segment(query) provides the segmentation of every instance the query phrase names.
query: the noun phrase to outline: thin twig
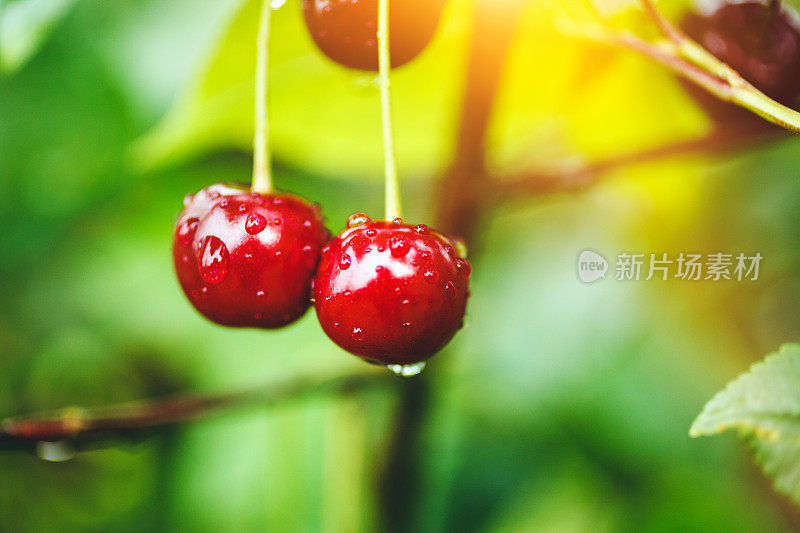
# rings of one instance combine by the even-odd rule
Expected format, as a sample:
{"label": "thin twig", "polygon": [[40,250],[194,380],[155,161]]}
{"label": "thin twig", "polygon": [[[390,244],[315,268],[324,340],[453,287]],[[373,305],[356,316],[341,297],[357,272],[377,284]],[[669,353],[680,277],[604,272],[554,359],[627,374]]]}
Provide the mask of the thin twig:
{"label": "thin twig", "polygon": [[681,30],[669,22],[657,8],[652,0],[641,0],[644,9],[655,22],[666,36],[677,45],[681,44],[685,38],[685,36]]}
{"label": "thin twig", "polygon": [[88,409],[77,407],[69,407],[57,413],[26,416],[4,419],[0,425],[0,447],[7,447],[21,442],[58,441],[62,440],[83,441],[112,436],[118,438],[131,437],[138,433],[160,427],[208,418],[229,409],[258,406],[263,407],[307,397],[316,394],[348,391],[384,382],[381,377],[389,374],[370,369],[359,373],[334,376],[301,376],[275,381],[247,390],[209,394],[184,394],[159,400]]}
{"label": "thin twig", "polygon": [[795,133],[800,133],[800,113],[773,100],[747,81],[736,71],[702,47],[660,13],[652,0],[642,0],[644,9],[674,45],[668,49],[669,54],[677,58],[682,58],[695,65],[708,74],[715,77],[728,86],[726,90],[720,90],[718,84],[699,83],[700,80],[685,68],[675,69],[682,64],[674,62],[668,63],[652,54],[648,55],[702,86],[723,100],[731,102],[747,109],[767,120]]}
{"label": "thin twig", "polygon": [[609,158],[568,169],[561,169],[553,171],[535,171],[524,173],[511,177],[499,177],[491,178],[491,184],[487,185],[485,193],[498,202],[526,196],[577,192],[594,185],[615,170],[643,163],[651,162],[671,157],[701,153],[705,154],[729,151],[786,135],[781,129],[773,128],[756,134],[749,130],[734,132],[718,129],[703,137],[679,141]]}

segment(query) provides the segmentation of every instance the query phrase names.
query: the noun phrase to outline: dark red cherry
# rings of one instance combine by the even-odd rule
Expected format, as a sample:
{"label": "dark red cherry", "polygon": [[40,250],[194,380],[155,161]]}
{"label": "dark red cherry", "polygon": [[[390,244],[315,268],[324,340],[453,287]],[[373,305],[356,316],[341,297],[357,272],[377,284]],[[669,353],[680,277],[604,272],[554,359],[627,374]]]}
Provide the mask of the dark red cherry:
{"label": "dark red cherry", "polygon": [[299,318],[309,307],[310,285],[320,258],[320,250],[330,236],[324,225],[318,208],[297,196],[281,193],[263,195],[250,192],[246,189],[222,184],[216,184],[184,199],[185,208],[176,221],[173,246],[173,257],[178,280],[186,295],[199,312],[211,320],[227,326],[273,328],[281,327]]}
{"label": "dark red cherry", "polygon": [[470,267],[451,240],[425,226],[404,224],[398,219],[392,222],[370,220],[366,215],[357,214],[350,217],[347,229],[323,248],[321,261],[314,283],[315,308],[322,328],[335,343],[347,351],[369,360],[385,364],[410,364],[425,360],[441,349],[462,326],[468,294]]}
{"label": "dark red cherry", "polygon": [[[729,65],[748,81],[771,98],[789,107],[798,108],[800,92],[800,30],[790,15],[777,4],[773,5],[754,1],[740,3],[725,3],[709,15],[690,14],[681,21],[681,26],[686,33],[715,56]],[[721,101],[696,86],[687,84],[690,91],[712,118],[721,123],[727,123],[745,121],[753,125],[760,122],[767,126],[771,125],[748,111],[732,104]]]}
{"label": "dark red cherry", "polygon": [[[303,0],[303,8],[306,24],[315,43],[324,54],[338,63],[351,68],[372,71],[378,70],[377,16],[378,10],[378,0]],[[391,0],[389,11],[390,58],[392,67],[403,65],[422,52],[435,32],[446,0]]]}

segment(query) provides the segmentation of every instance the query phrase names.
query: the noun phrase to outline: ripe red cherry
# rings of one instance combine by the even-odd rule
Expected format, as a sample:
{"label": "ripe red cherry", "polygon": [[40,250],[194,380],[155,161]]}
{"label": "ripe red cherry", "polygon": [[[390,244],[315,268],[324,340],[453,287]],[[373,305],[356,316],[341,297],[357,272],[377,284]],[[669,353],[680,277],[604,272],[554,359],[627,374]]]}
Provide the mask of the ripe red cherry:
{"label": "ripe red cherry", "polygon": [[[787,12],[779,7],[760,2],[749,2],[724,4],[708,16],[691,14],[682,19],[681,26],[686,33],[719,59],[725,62],[752,84],[771,98],[789,107],[797,108],[800,101],[800,30]],[[719,122],[735,122],[744,120],[753,125],[757,122],[770,125],[752,113],[737,106],[721,101],[702,90],[692,85],[690,91],[712,118]]]}
{"label": "ripe red cherry", "polygon": [[[306,24],[314,41],[320,50],[331,59],[347,67],[370,71],[378,71],[378,57],[377,26],[378,0],[303,0],[303,8]],[[391,0],[389,10],[390,59],[392,67],[403,65],[421,53],[431,39],[437,27],[446,0]]]}
{"label": "ripe red cherry", "polygon": [[425,360],[441,349],[462,326],[468,294],[470,267],[467,261],[459,255],[453,242],[423,225],[412,226],[397,219],[393,222],[373,221],[364,215],[355,214],[348,221],[348,228],[323,248],[321,261],[314,283],[315,308],[322,328],[335,343],[347,351],[371,361],[386,364],[410,364]]}
{"label": "ripe red cherry", "polygon": [[185,208],[176,221],[173,246],[173,257],[178,280],[186,295],[197,310],[212,321],[229,326],[271,328],[281,327],[299,318],[310,305],[310,285],[318,263],[321,249],[330,236],[324,225],[318,208],[291,194],[256,194],[242,188],[216,183],[184,199]]}

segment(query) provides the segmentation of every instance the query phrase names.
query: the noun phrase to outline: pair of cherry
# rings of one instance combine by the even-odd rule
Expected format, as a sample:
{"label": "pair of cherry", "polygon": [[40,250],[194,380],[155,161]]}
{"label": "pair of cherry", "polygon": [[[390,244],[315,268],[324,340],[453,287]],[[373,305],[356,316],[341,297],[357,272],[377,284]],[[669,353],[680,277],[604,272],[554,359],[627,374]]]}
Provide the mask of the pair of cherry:
{"label": "pair of cherry", "polygon": [[407,225],[399,219],[392,221],[372,220],[360,213],[349,217],[346,229],[333,239],[325,227],[319,207],[291,194],[260,194],[225,184],[215,184],[187,197],[174,231],[173,254],[178,280],[191,303],[210,320],[227,326],[269,328],[283,327],[301,317],[313,301],[322,328],[337,345],[365,359],[384,364],[410,364],[423,361],[441,349],[462,326],[468,292],[469,265],[453,241],[423,225]]}
{"label": "pair of cherry", "polygon": [[[331,240],[318,207],[292,194],[260,193],[225,184],[215,184],[187,197],[174,231],[173,254],[178,280],[190,301],[206,318],[223,325],[237,327],[280,328],[301,317],[313,301],[322,329],[340,347],[368,360],[384,364],[403,365],[422,362],[443,347],[463,324],[470,267],[453,241],[423,225],[408,225],[399,220],[375,221],[359,213],[348,218],[346,230]],[[315,42],[329,57],[348,67],[366,70],[378,69],[377,0],[304,0],[303,7],[307,25]],[[404,64],[424,50],[437,25],[444,0],[399,0],[389,5],[391,66]]]}

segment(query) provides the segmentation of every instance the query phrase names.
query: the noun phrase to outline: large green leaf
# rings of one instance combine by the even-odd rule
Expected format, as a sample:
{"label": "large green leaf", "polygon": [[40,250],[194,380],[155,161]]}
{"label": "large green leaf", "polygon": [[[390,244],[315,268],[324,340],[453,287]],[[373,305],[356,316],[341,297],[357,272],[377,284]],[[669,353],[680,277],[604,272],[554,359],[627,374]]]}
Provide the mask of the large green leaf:
{"label": "large green leaf", "polygon": [[770,355],[763,361],[755,364],[749,371],[730,383],[707,404],[690,429],[690,435],[694,437],[721,433],[729,429],[736,429],[741,436],[750,440],[759,463],[765,472],[774,480],[776,489],[800,503],[800,345],[783,345],[779,353]]}

